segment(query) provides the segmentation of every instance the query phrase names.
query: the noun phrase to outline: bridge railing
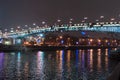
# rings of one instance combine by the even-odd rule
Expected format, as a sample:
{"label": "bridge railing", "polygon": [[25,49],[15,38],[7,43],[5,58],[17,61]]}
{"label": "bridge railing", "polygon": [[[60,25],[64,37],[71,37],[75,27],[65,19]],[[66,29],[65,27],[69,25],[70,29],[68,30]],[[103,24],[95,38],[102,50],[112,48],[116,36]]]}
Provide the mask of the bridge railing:
{"label": "bridge railing", "polygon": [[116,32],[120,32],[120,24],[105,24],[101,23],[97,24],[94,24],[90,23],[92,24],[85,23],[83,24],[76,24],[72,26],[64,25],[66,26],[58,26],[46,27],[42,27],[31,29],[33,28],[26,30],[19,31],[17,32],[12,32],[11,34],[11,32],[7,34],[7,36],[12,37],[22,36],[34,33],[39,33],[37,32],[41,33],[40,32],[42,33],[43,32],[58,31],[67,31],[82,30],[86,30],[97,31],[101,31]]}

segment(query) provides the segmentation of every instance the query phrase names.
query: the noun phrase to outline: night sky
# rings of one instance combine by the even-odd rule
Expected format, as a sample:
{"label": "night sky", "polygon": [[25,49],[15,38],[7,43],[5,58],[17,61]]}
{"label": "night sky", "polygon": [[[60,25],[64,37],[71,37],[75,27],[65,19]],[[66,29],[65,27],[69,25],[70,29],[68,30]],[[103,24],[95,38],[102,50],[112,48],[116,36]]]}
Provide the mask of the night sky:
{"label": "night sky", "polygon": [[120,0],[0,0],[0,26],[3,28],[7,28],[26,25],[32,25],[32,23],[36,23],[37,25],[41,25],[41,22],[44,21],[49,25],[56,23],[57,19],[61,19],[61,23],[68,23],[70,18],[73,18],[73,22],[76,23],[81,22],[82,19],[87,16],[88,17],[88,21],[93,22],[96,20],[94,19],[99,19],[100,15],[105,16],[104,20],[109,20],[109,18],[113,18],[114,17],[118,19],[116,20],[119,20],[120,6]]}

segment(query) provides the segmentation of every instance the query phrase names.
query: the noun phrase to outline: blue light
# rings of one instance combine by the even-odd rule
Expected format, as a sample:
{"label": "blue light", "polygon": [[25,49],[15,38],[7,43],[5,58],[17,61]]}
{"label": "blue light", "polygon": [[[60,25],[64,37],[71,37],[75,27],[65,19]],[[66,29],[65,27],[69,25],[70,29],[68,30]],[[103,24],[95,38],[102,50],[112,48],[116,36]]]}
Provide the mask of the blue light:
{"label": "blue light", "polygon": [[76,66],[78,69],[78,65],[79,57],[79,50],[75,50],[76,62],[75,60]]}
{"label": "blue light", "polygon": [[75,43],[78,44],[78,42]]}
{"label": "blue light", "polygon": [[19,39],[17,39],[16,42],[16,44],[21,44],[21,40]]}
{"label": "blue light", "polygon": [[86,33],[82,31],[81,34],[83,35],[87,34]]}
{"label": "blue light", "polygon": [[21,58],[21,53],[19,51],[17,55],[18,61],[19,63]]}
{"label": "blue light", "polygon": [[65,62],[64,57],[65,57],[64,50],[62,50],[62,64],[64,64],[64,60]]}
{"label": "blue light", "polygon": [[110,43],[107,44],[110,45]]}
{"label": "blue light", "polygon": [[43,37],[43,34],[40,34],[40,37]]}
{"label": "blue light", "polygon": [[0,43],[2,43],[3,39],[1,37],[0,39]]}
{"label": "blue light", "polygon": [[40,51],[37,53],[37,58],[42,61],[43,61],[44,57],[44,52]]}
{"label": "blue light", "polygon": [[63,44],[64,42],[62,39],[61,43]]}
{"label": "blue light", "polygon": [[41,41],[42,40],[38,39],[37,42],[40,43]]}

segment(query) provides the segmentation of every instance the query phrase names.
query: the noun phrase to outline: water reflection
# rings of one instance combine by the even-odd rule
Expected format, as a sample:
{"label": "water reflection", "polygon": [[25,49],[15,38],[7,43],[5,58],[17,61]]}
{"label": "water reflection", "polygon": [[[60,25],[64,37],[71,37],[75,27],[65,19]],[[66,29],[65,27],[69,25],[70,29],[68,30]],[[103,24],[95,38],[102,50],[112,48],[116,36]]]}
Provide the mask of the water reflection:
{"label": "water reflection", "polygon": [[97,54],[98,58],[98,59],[97,62],[98,60],[97,67],[98,71],[101,71],[101,49],[98,49],[98,54],[97,52],[98,56]]}
{"label": "water reflection", "polygon": [[69,74],[71,70],[70,65],[71,53],[71,51],[69,49],[67,52],[67,64],[68,72]]}
{"label": "water reflection", "polygon": [[20,72],[21,64],[21,53],[19,51],[17,54],[17,76],[20,77],[21,75],[21,70]]}
{"label": "water reflection", "polygon": [[64,50],[61,50],[59,54],[60,58],[59,59],[60,63],[59,61],[59,72],[60,74],[59,75],[60,79],[63,79],[63,74],[62,73],[64,69],[63,67],[64,65]]}
{"label": "water reflection", "polygon": [[25,72],[24,76],[25,74],[25,79],[28,80],[27,78],[29,77],[29,73],[28,75],[29,71],[29,65],[28,67],[29,63],[27,62],[26,61],[24,68],[24,74]]}
{"label": "water reflection", "polygon": [[105,49],[105,70],[108,70],[108,49]]}
{"label": "water reflection", "polygon": [[76,50],[75,52],[76,56],[75,54],[76,58],[76,66],[78,69],[78,65],[79,61],[78,63],[79,59],[79,50]]}
{"label": "water reflection", "polygon": [[17,79],[26,80],[71,80],[79,80],[82,78],[87,77],[88,80],[101,80],[100,77],[103,80],[105,80],[106,76],[104,75],[108,75],[112,70],[115,66],[115,62],[117,63],[117,61],[113,61],[112,61],[108,59],[109,49],[96,49],[98,50],[93,49],[83,50],[85,49],[81,50],[66,50],[48,51],[43,51],[33,52],[29,52],[29,54],[23,52],[1,53],[0,54],[0,79],[2,79],[1,76],[11,80]]}
{"label": "water reflection", "polygon": [[91,73],[93,70],[93,49],[89,49],[91,50],[88,50],[88,55],[89,53],[88,58],[88,62],[90,70]]}
{"label": "water reflection", "polygon": [[4,76],[3,75],[4,62],[4,53],[0,53],[0,77]]}
{"label": "water reflection", "polygon": [[37,54],[37,69],[36,70],[37,76],[41,77],[39,76],[43,75],[43,67],[44,63],[43,65],[44,61],[44,53],[41,51],[40,50]]}
{"label": "water reflection", "polygon": [[81,62],[83,72],[85,68],[85,50],[82,50],[81,53],[81,59],[82,61]]}

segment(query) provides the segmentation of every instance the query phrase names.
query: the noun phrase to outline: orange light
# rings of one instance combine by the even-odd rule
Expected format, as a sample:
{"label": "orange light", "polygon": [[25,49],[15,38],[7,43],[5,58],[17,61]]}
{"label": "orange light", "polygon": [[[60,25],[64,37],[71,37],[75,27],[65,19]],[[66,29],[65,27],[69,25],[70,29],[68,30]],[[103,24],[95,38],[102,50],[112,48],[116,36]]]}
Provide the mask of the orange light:
{"label": "orange light", "polygon": [[98,42],[101,42],[100,38],[99,40],[98,38]]}
{"label": "orange light", "polygon": [[62,39],[64,37],[61,36],[58,38]]}
{"label": "orange light", "polygon": [[29,42],[24,42],[24,45],[30,45]]}
{"label": "orange light", "polygon": [[92,40],[94,39],[90,39],[90,42],[94,41]]}

